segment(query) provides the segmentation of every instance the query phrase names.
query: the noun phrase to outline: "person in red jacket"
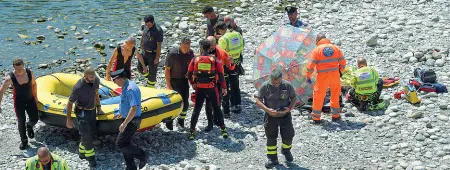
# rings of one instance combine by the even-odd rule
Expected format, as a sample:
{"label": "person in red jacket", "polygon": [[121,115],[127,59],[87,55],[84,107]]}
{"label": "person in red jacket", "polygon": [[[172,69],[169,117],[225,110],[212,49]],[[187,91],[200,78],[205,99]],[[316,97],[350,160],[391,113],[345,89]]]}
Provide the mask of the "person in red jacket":
{"label": "person in red jacket", "polygon": [[200,40],[199,44],[200,46],[200,56],[193,58],[189,66],[188,71],[188,79],[196,94],[195,101],[194,110],[191,119],[191,125],[189,139],[192,140],[195,138],[196,126],[199,116],[201,110],[204,102],[207,97],[211,100],[211,104],[216,114],[218,120],[221,127],[221,133],[224,138],[228,137],[227,131],[225,126],[224,121],[223,115],[219,105],[219,95],[218,88],[215,86],[220,85],[222,88],[222,93],[225,97],[227,94],[226,86],[223,74],[223,67],[216,57],[210,56],[208,52],[210,48],[210,40]]}
{"label": "person in red jacket", "polygon": [[[210,41],[211,45],[210,44],[209,54],[215,56],[221,64],[223,68],[224,72],[224,76],[225,82],[227,86],[227,94],[230,94],[230,86],[229,81],[229,77],[227,73],[227,70],[234,70],[236,65],[234,64],[232,56],[228,54],[225,50],[222,49],[217,45],[216,40],[214,36],[210,36],[206,39]],[[219,126],[218,120],[215,111],[213,115],[211,101],[208,99],[206,99],[206,103],[205,110],[207,117],[208,121],[208,125],[205,131],[210,131],[213,127],[213,123]],[[220,95],[219,98],[219,106],[222,105],[223,110],[223,114],[225,118],[229,118],[230,116],[230,100],[229,95],[225,95],[225,96]],[[219,94],[221,93],[221,89],[218,85]]]}
{"label": "person in red jacket", "polygon": [[346,60],[343,55],[340,49],[336,46],[331,43],[331,41],[326,38],[324,34],[321,33],[316,36],[316,43],[317,47],[313,50],[312,55],[312,60],[308,62],[307,67],[307,82],[312,85],[311,76],[315,69],[317,73],[316,81],[314,87],[313,99],[312,118],[315,124],[321,124],[321,115],[324,99],[324,98],[329,87],[330,88],[331,96],[330,101],[331,107],[332,121],[340,120],[340,104],[339,100],[341,91],[341,85],[340,80],[341,74],[345,69],[346,64]]}

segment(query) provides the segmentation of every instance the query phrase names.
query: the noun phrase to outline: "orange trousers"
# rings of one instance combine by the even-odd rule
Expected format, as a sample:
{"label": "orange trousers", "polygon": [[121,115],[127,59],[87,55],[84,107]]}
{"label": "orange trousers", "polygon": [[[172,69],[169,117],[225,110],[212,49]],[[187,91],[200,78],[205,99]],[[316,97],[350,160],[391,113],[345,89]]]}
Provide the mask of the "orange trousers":
{"label": "orange trousers", "polygon": [[340,74],[339,71],[331,71],[333,72],[318,73],[314,87],[313,99],[312,118],[314,120],[320,120],[325,96],[328,89],[329,87],[330,89],[331,95],[330,99],[331,109],[332,118],[339,118],[340,116],[339,111],[340,113],[340,104],[339,100],[341,91]]}

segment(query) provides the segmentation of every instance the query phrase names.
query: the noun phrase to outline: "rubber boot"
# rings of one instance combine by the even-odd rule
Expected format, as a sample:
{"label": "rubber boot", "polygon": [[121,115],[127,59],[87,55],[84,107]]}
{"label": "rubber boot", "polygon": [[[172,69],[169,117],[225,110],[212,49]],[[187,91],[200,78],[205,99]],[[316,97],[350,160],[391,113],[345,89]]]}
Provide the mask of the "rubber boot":
{"label": "rubber boot", "polygon": [[25,150],[28,146],[28,141],[22,141],[20,145],[19,146],[20,151],[21,150]]}
{"label": "rubber boot", "polygon": [[26,130],[27,128],[27,134],[30,139],[33,139],[35,135],[34,131],[32,126],[27,125]]}
{"label": "rubber boot", "polygon": [[85,158],[88,160],[90,168],[91,167],[96,167],[97,164],[96,163],[95,156],[90,156],[92,157]]}
{"label": "rubber boot", "polygon": [[172,121],[165,123],[166,128],[170,130],[173,130],[173,119]]}
{"label": "rubber boot", "polygon": [[279,162],[276,154],[272,155],[268,155],[268,160],[265,164],[265,166],[268,170],[269,169],[273,168],[279,164]]}
{"label": "rubber boot", "polygon": [[291,150],[284,150],[283,148],[282,152],[285,157],[286,161],[289,162],[293,162],[293,157],[290,151]]}
{"label": "rubber boot", "polygon": [[140,159],[139,168],[139,169],[143,169],[147,163],[148,161],[148,155],[144,150],[144,156]]}
{"label": "rubber boot", "polygon": [[184,125],[185,119],[178,118],[177,121],[178,125],[182,128],[186,128],[185,127]]}
{"label": "rubber boot", "polygon": [[221,134],[223,138],[228,138],[227,130],[226,127],[222,127],[221,130]]}
{"label": "rubber boot", "polygon": [[191,130],[188,138],[190,140],[194,140],[195,136],[195,130]]}
{"label": "rubber boot", "polygon": [[341,120],[341,116],[339,114],[339,117],[332,117],[332,121],[335,122]]}
{"label": "rubber boot", "polygon": [[213,120],[208,120],[208,124],[206,128],[203,130],[206,132],[210,132],[213,128]]}

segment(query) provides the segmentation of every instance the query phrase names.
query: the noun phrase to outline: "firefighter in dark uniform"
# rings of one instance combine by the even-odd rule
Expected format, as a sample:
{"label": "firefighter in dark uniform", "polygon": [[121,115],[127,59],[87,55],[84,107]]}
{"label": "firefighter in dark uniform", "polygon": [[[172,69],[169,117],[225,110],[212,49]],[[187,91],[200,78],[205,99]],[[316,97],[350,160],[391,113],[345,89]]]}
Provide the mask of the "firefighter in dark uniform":
{"label": "firefighter in dark uniform", "polygon": [[[147,73],[144,74],[145,77],[147,77],[147,82],[146,86],[149,87],[154,88],[156,84],[156,80],[157,70],[160,58],[162,42],[163,42],[163,31],[160,26],[156,25],[153,15],[149,15],[144,18],[145,25],[142,26],[142,34],[140,47],[142,51],[144,62],[147,65],[148,69]],[[138,70],[140,73],[144,73],[143,69],[147,67],[143,67],[140,62],[138,65]]]}
{"label": "firefighter in dark uniform", "polygon": [[80,159],[87,159],[91,167],[96,167],[95,154],[93,143],[93,139],[96,132],[96,115],[102,113],[98,91],[100,82],[100,78],[96,77],[95,71],[91,68],[89,68],[84,71],[84,77],[77,81],[73,89],[68,101],[66,110],[67,114],[67,119],[66,126],[69,128],[73,128],[73,124],[71,116],[72,111],[73,103],[76,103],[74,111],[76,116],[78,130],[81,136],[81,140],[79,146],[79,155]]}
{"label": "firefighter in dark uniform", "polygon": [[207,97],[211,100],[211,104],[213,108],[221,128],[221,133],[224,139],[228,137],[226,128],[224,122],[223,114],[220,108],[219,101],[219,94],[217,84],[220,84],[222,88],[222,93],[224,96],[228,94],[227,93],[222,64],[213,56],[210,56],[208,52],[211,44],[209,40],[202,40],[199,42],[200,48],[200,56],[193,58],[189,66],[188,71],[188,78],[190,83],[195,91],[196,96],[194,104],[195,102],[194,110],[192,115],[189,139],[193,140],[195,136],[196,126],[199,116],[201,110],[204,102]]}
{"label": "firefighter in dark uniform", "polygon": [[[184,129],[184,121],[186,117],[187,111],[189,107],[189,82],[187,76],[188,67],[191,61],[194,56],[194,52],[190,48],[191,40],[186,37],[181,39],[180,46],[171,49],[168,53],[165,62],[165,77],[167,88],[173,90],[177,91],[182,97],[183,101],[183,108],[176,122]],[[170,130],[173,130],[173,121],[166,123],[166,127]]]}
{"label": "firefighter in dark uniform", "polygon": [[289,20],[289,22],[285,24],[290,25],[298,28],[300,27],[304,27],[309,26],[306,23],[302,22],[298,16],[298,14],[297,7],[292,6],[289,6],[285,7],[285,12],[287,13]]}
{"label": "firefighter in dark uniform", "polygon": [[281,70],[277,69],[271,73],[269,80],[263,83],[258,91],[258,95],[256,97],[256,104],[265,111],[264,126],[267,139],[267,156],[269,161],[265,164],[266,168],[272,168],[279,164],[277,156],[277,142],[278,132],[280,131],[282,142],[282,152],[285,156],[287,162],[293,162],[293,157],[290,151],[291,150],[294,134],[294,130],[292,122],[291,111],[296,102],[296,93],[294,87],[288,82],[282,79],[282,74]]}
{"label": "firefighter in dark uniform", "polygon": [[203,16],[207,19],[207,27],[206,38],[209,36],[214,36],[217,40],[223,35],[219,33],[213,28],[217,25],[217,24],[219,21],[223,21],[225,19],[220,14],[216,14],[213,7],[209,6],[205,6],[202,11]]}

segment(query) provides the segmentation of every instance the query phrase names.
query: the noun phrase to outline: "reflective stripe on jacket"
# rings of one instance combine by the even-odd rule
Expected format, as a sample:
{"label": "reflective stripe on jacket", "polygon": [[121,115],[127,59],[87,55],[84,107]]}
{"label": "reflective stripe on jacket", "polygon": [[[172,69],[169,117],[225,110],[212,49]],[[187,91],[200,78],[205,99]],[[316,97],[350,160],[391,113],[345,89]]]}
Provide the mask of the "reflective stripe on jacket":
{"label": "reflective stripe on jacket", "polygon": [[343,72],[345,69],[346,64],[346,60],[343,55],[340,49],[336,46],[330,43],[332,42],[327,39],[322,39],[316,44],[318,45],[313,51],[311,57],[312,57],[311,61],[308,62],[307,67],[307,77],[310,78],[315,69],[319,75],[321,73],[336,71],[340,71]]}

